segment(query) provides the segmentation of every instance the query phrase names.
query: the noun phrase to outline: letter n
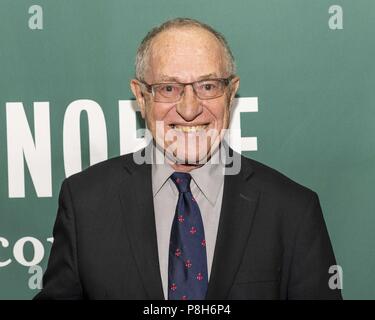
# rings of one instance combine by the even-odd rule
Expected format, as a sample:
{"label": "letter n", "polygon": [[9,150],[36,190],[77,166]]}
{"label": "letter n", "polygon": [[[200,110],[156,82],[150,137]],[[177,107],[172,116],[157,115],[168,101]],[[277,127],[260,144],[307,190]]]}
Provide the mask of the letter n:
{"label": "letter n", "polygon": [[8,177],[9,197],[14,198],[25,197],[25,180],[24,159],[27,166],[38,197],[52,197],[51,150],[50,133],[49,102],[34,102],[34,140],[31,132],[22,102],[8,102],[6,106],[7,140],[8,162]]}

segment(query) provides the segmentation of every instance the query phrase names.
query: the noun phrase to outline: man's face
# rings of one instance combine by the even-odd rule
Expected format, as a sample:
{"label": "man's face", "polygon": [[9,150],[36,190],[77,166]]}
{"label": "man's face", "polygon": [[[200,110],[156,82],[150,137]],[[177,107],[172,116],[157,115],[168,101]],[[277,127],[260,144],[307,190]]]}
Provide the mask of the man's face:
{"label": "man's face", "polygon": [[[205,157],[209,158],[212,150],[222,138],[220,134],[216,137],[214,133],[220,133],[222,129],[228,128],[229,122],[230,105],[239,85],[239,78],[234,78],[221,97],[207,100],[199,99],[195,94],[192,86],[186,86],[184,94],[178,102],[154,102],[152,94],[148,92],[134,79],[131,83],[132,90],[136,97],[143,117],[156,142],[165,150],[169,148],[180,163],[197,162]],[[199,28],[181,28],[164,31],[153,39],[148,62],[145,72],[145,82],[149,84],[175,82],[186,83],[213,78],[226,78],[231,75],[226,73],[226,63],[223,49],[217,39],[211,33]],[[213,139],[207,138],[210,135]]]}

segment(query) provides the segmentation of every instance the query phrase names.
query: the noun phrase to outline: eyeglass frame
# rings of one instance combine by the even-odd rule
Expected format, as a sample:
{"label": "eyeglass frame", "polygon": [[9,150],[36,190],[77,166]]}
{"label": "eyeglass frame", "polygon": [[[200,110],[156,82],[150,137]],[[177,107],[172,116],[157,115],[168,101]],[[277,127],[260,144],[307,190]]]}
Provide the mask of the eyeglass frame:
{"label": "eyeglass frame", "polygon": [[[180,101],[185,92],[185,88],[187,85],[191,85],[196,96],[197,97],[202,100],[208,100],[218,98],[224,95],[224,89],[222,94],[214,97],[208,98],[202,98],[198,95],[194,86],[194,84],[201,82],[208,81],[216,80],[223,81],[225,88],[229,85],[232,80],[236,77],[236,75],[232,75],[226,78],[210,78],[196,81],[187,83],[175,82],[166,82],[149,84],[144,81],[137,79],[140,83],[144,85],[148,93],[151,93],[153,97],[155,100],[155,95],[154,86],[161,85],[176,84],[183,85],[183,89],[181,92],[180,96],[177,100],[168,102],[164,102],[167,103],[174,103]],[[154,100],[154,102],[162,102],[160,101],[156,101]]]}

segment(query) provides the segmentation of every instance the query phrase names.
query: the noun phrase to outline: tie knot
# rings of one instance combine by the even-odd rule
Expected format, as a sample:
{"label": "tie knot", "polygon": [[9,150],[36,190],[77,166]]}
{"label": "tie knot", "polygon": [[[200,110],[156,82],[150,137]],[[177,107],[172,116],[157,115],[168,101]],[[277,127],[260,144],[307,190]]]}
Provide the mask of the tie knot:
{"label": "tie knot", "polygon": [[190,190],[190,186],[191,176],[189,173],[175,172],[171,175],[171,176],[172,181],[174,182],[180,193],[187,192],[191,191]]}

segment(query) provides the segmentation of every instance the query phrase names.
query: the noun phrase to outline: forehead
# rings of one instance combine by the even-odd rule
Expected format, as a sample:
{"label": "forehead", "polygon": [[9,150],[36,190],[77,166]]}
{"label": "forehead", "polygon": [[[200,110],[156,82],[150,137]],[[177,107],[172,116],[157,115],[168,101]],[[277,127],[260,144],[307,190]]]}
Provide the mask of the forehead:
{"label": "forehead", "polygon": [[186,27],[182,28],[175,28],[164,31],[155,37],[151,45],[150,50],[148,70],[147,75],[151,81],[156,81],[163,77],[168,76],[185,81],[193,81],[203,75],[210,74],[217,77],[224,77],[225,67],[224,50],[220,42],[209,32],[203,29],[194,27]]}

